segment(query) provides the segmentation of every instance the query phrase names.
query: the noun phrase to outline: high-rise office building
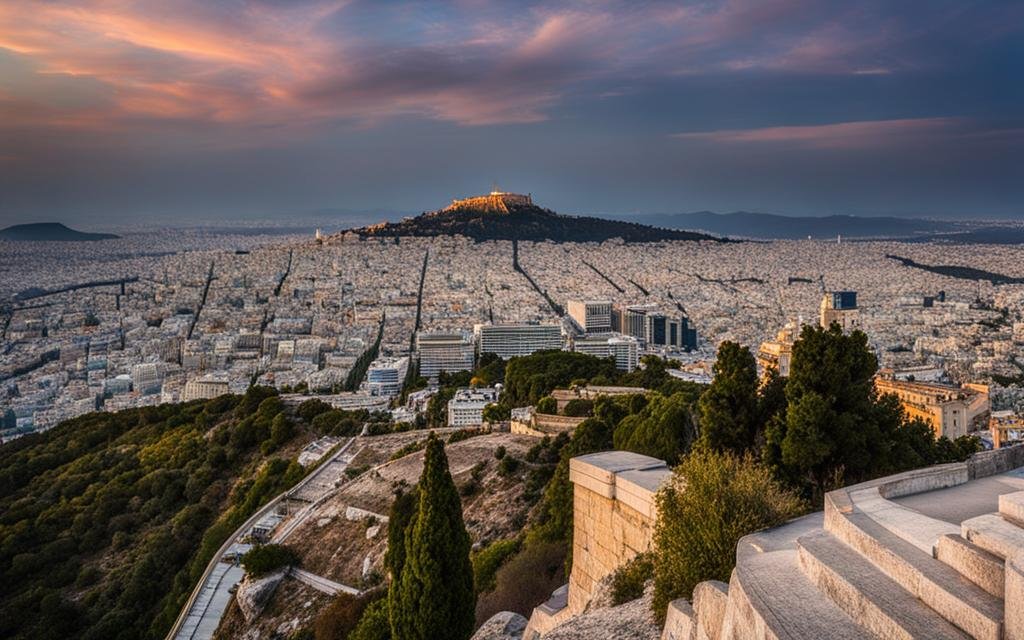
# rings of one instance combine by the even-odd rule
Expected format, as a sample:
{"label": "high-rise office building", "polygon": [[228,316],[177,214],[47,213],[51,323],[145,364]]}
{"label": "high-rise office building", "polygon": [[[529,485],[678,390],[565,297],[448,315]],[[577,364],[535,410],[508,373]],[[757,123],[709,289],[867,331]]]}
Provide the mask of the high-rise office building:
{"label": "high-rise office building", "polygon": [[612,302],[605,300],[569,300],[568,305],[568,314],[585,333],[600,333],[612,331]]}
{"label": "high-rise office building", "polygon": [[401,357],[382,357],[375,360],[368,369],[365,387],[370,395],[392,397],[400,394],[409,367],[409,356]]}
{"label": "high-rise office building", "polygon": [[463,333],[451,333],[434,332],[430,333],[418,333],[416,339],[417,352],[419,360],[419,375],[435,381],[441,371],[454,372],[473,369],[475,352],[473,342]]}
{"label": "high-rise office building", "polygon": [[493,353],[504,359],[528,355],[541,350],[561,349],[564,345],[560,324],[479,324],[474,327],[480,353]]}
{"label": "high-rise office building", "polygon": [[853,291],[834,291],[823,294],[820,306],[820,325],[827,329],[834,323],[838,324],[844,333],[852,331],[860,328],[859,310],[857,304],[857,293]]}
{"label": "high-rise office building", "polygon": [[692,349],[697,347],[696,330],[690,326],[688,318],[664,313],[653,303],[643,305],[616,305],[613,311],[613,324],[614,330],[641,340],[648,347],[666,346],[681,349]]}

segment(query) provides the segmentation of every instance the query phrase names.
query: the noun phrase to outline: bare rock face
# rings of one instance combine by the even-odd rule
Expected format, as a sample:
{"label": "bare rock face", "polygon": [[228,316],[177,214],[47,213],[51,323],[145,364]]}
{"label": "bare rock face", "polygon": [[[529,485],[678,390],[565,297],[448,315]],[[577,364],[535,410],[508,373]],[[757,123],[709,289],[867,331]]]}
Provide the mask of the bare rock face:
{"label": "bare rock face", "polygon": [[240,609],[246,622],[251,622],[260,615],[285,575],[285,570],[281,570],[260,578],[254,579],[247,575],[239,585],[235,596]]}
{"label": "bare rock face", "polygon": [[527,619],[518,613],[502,611],[489,618],[476,632],[470,640],[520,640],[527,625]]}
{"label": "bare rock face", "polygon": [[649,588],[642,597],[619,606],[588,609],[586,613],[574,617],[557,626],[544,636],[544,640],[658,640],[661,636],[661,628],[655,621],[651,608],[653,596],[653,589]]}

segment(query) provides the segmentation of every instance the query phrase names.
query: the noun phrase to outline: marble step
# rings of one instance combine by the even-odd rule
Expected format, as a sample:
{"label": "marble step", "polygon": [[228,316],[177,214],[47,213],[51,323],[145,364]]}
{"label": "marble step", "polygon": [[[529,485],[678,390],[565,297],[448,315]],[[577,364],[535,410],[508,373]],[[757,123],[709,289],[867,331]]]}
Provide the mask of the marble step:
{"label": "marble step", "polygon": [[857,623],[881,637],[897,640],[967,640],[969,636],[951,624],[924,603],[882,572],[865,558],[830,534],[822,532],[801,537],[797,541],[801,566],[810,580]]}

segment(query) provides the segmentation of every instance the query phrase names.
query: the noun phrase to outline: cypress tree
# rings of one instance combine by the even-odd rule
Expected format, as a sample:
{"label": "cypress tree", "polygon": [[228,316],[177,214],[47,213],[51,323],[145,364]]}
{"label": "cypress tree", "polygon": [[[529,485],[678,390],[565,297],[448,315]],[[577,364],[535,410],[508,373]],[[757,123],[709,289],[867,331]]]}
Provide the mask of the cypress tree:
{"label": "cypress tree", "polygon": [[412,491],[403,491],[399,490],[390,510],[388,524],[388,544],[384,562],[391,579],[388,589],[388,603],[396,602],[399,597],[398,591],[400,587],[402,571],[405,563],[405,538],[406,532],[415,518],[418,502],[418,493],[415,487]]}
{"label": "cypress tree", "polygon": [[711,384],[699,399],[701,443],[713,450],[741,453],[753,447],[759,426],[758,395],[758,382],[755,358],[748,348],[726,340],[720,344],[714,370],[715,375]]}
{"label": "cypress tree", "polygon": [[435,435],[431,434],[425,452],[424,468],[419,484],[417,510],[411,522],[405,529],[404,554],[397,586],[390,594],[392,636],[404,640],[431,640],[437,638],[449,638],[453,640],[466,640],[472,635],[475,619],[475,597],[470,551],[470,539],[464,525],[460,498],[450,474],[443,444]]}

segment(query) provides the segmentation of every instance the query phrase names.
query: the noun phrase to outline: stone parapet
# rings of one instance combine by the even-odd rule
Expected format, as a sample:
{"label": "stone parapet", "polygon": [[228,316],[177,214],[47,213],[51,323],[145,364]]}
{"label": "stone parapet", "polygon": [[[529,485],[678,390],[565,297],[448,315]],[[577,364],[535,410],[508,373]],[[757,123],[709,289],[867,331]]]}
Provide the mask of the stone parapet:
{"label": "stone parapet", "polygon": [[637,555],[651,549],[656,517],[656,492],[672,473],[663,461],[635,453],[614,451],[581,456],[570,460],[570,479],[574,485],[574,519],[573,564],[570,576],[568,606],[574,612],[582,611],[600,581]]}

